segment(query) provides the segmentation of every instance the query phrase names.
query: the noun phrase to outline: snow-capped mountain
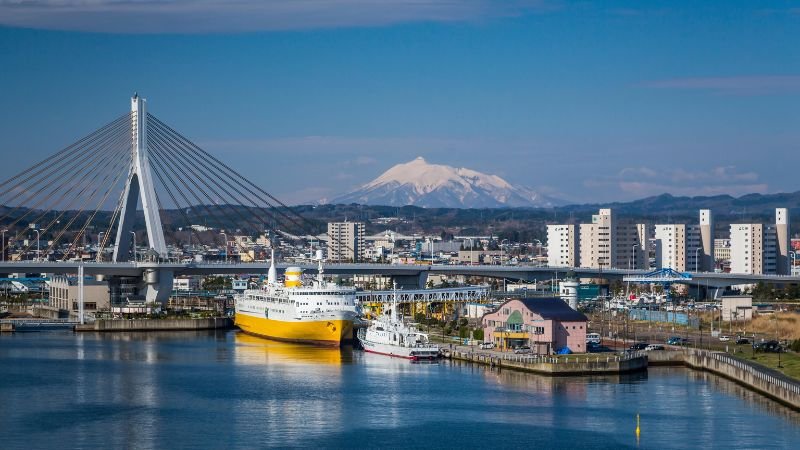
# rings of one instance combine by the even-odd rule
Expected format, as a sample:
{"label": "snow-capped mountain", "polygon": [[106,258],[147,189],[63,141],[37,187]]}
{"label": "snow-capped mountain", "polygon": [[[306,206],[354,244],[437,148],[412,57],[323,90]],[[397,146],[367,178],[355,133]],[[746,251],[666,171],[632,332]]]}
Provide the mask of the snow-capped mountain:
{"label": "snow-capped mountain", "polygon": [[377,178],[355,190],[333,199],[330,203],[338,204],[357,203],[361,204],[399,206],[412,205],[423,207],[478,208],[517,207],[545,207],[552,206],[558,202],[542,196],[533,190],[523,187],[513,186],[500,177],[468,169],[427,163],[421,156],[409,162],[396,165],[385,172]]}

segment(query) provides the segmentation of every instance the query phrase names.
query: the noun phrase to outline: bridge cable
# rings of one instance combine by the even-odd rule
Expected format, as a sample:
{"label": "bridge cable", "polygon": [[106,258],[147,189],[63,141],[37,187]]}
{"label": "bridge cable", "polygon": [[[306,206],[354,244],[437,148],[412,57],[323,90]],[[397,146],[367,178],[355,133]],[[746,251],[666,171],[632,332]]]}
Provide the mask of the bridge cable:
{"label": "bridge cable", "polygon": [[[86,208],[86,205],[94,199],[98,191],[100,185],[102,185],[106,182],[108,178],[113,172],[106,172],[105,176],[98,186],[95,186],[90,195],[85,201],[85,203],[69,221],[53,240],[49,247],[48,246],[47,252],[49,253],[61,238],[67,230],[78,218],[83,212]],[[117,161],[125,158],[125,153],[120,152],[120,156],[118,156]],[[120,171],[118,176],[125,172],[124,171]]]}
{"label": "bridge cable", "polygon": [[[263,202],[276,212],[291,222],[301,230],[303,230],[302,226],[277,207],[263,197],[257,194],[249,187],[241,182],[240,179],[267,196],[274,199],[273,197],[248,180],[244,178],[224,163],[199,147],[154,116],[150,115],[157,124],[164,127],[181,141],[198,156],[211,160],[214,164],[228,172],[227,176],[233,181],[249,192],[252,196],[257,198]],[[284,205],[284,208],[292,212],[291,209]],[[300,216],[302,220],[308,221],[304,217]]]}
{"label": "bridge cable", "polygon": [[[174,171],[179,173],[184,176],[178,178],[183,183],[184,178],[192,184],[196,190],[200,191],[207,200],[218,207],[216,201],[201,187],[197,183],[193,177],[189,176],[181,169],[177,167],[177,163],[175,163]],[[220,228],[225,225],[225,220],[217,215],[214,211],[205,204],[195,192],[187,187],[190,192],[206,210],[211,215],[217,220],[217,223],[221,225]],[[162,150],[157,144],[151,147],[157,157],[162,158],[166,165],[173,168],[173,160],[164,157],[162,152],[166,152],[166,150]],[[158,137],[154,135],[155,141],[158,141]]]}
{"label": "bridge cable", "polygon": [[[41,181],[46,181],[52,179],[60,179],[68,174],[70,170],[78,166],[95,155],[101,150],[98,146],[85,152],[82,156],[75,159],[65,159],[49,168],[47,174]],[[25,194],[29,194],[1,218],[0,222],[4,221],[20,208],[35,198],[52,184],[46,183],[37,190],[32,193],[29,192],[36,187],[39,181],[27,187],[22,187],[24,183],[19,184],[11,189],[18,189],[17,193],[6,202],[10,205],[16,199]],[[65,178],[61,186],[62,187],[71,181],[71,178]],[[109,136],[103,136],[101,142],[105,142]]]}
{"label": "bridge cable", "polygon": [[[130,120],[130,112],[128,112],[119,117],[80,139],[74,143],[52,155],[43,160],[36,163],[14,176],[0,183],[0,188],[25,175],[31,171],[60,156],[66,157],[71,154],[81,149],[80,144],[98,134],[104,133],[107,129],[117,125],[124,120]],[[1,197],[4,193],[0,195]]]}
{"label": "bridge cable", "polygon": [[[288,219],[302,231],[309,231],[287,216],[278,208],[273,205],[267,200],[253,192],[251,189],[241,183],[238,179],[242,179],[248,184],[258,191],[269,197],[282,206],[286,210],[303,221],[311,227],[309,235],[315,234],[313,230],[316,226],[322,226],[311,221],[284,204],[279,200],[256,185],[248,180],[242,177],[232,169],[224,163],[199,147],[153,115],[148,112],[148,117],[153,119],[156,124],[168,130],[184,143],[184,145],[194,150],[195,154],[204,159],[213,161],[217,166],[226,169],[231,179],[253,195],[258,198],[280,214]],[[341,240],[332,236],[327,231],[323,232],[328,236],[329,240],[336,240],[341,247]],[[345,247],[354,252],[354,249],[345,243]]]}
{"label": "bridge cable", "polygon": [[[40,234],[49,232],[51,227],[60,221],[61,218],[70,211],[76,203],[82,201],[82,194],[97,180],[99,176],[103,174],[105,169],[114,161],[114,152],[105,154],[102,158],[95,158],[97,162],[90,171],[85,174],[78,183],[74,184],[67,192],[74,190],[75,188],[82,187],[79,193],[72,197],[72,200],[65,207],[61,209],[60,213],[54,217],[46,227],[40,230]],[[15,242],[26,231],[23,228],[14,238]],[[29,250],[30,244],[25,251]],[[65,194],[61,194],[63,199]]]}
{"label": "bridge cable", "polygon": [[[179,148],[171,147],[177,149],[173,155],[181,160],[182,163],[190,165],[201,172],[205,169],[205,177],[198,177],[202,180],[206,178],[214,184],[218,188],[222,190],[230,199],[232,203],[225,202],[229,208],[243,221],[251,225],[255,230],[259,231],[258,223],[253,221],[253,217],[260,218],[251,208],[237,200],[236,196],[232,194],[226,187],[221,185],[214,176],[213,169],[200,160],[202,168],[198,166],[197,162],[188,156],[187,152],[181,152]],[[176,145],[176,143],[170,136],[163,136],[162,132],[155,126],[156,134],[168,139],[171,144]],[[203,183],[223,200],[226,198],[206,183]],[[250,214],[249,218],[242,213],[235,205],[245,208]],[[224,179],[219,180],[226,184]]]}
{"label": "bridge cable", "polygon": [[[192,223],[188,215],[184,210],[180,203],[176,199],[174,194],[162,176],[160,167],[157,167],[158,161],[154,158],[153,172],[161,183],[165,190],[171,198],[176,209],[182,216],[188,227],[190,240],[193,232],[197,238],[198,243],[203,244],[199,234],[192,227]],[[187,208],[191,209],[192,207],[191,203],[187,200],[176,184],[171,180],[172,184],[176,191],[177,189],[187,204]]]}
{"label": "bridge cable", "polygon": [[[88,227],[94,219],[112,191],[116,187],[125,171],[121,170],[117,170],[117,175],[114,179],[108,186],[103,196],[97,204],[96,208],[87,219],[83,226],[75,236],[72,242],[62,258],[62,261],[64,261],[76,245],[78,241]],[[122,169],[126,166],[129,168],[132,160],[132,153],[128,153],[129,157],[126,159],[122,157],[122,161],[127,163],[122,167],[119,168]]]}
{"label": "bridge cable", "polygon": [[[51,201],[44,210],[44,212],[31,223],[37,223],[55,208],[70,193],[85,180],[85,175],[81,177],[77,176],[63,178],[64,181],[60,184],[55,186],[48,194],[43,196],[37,203],[29,207],[26,213],[19,217],[7,226],[12,227],[39,208],[44,203],[49,200]],[[71,172],[75,167],[83,165],[96,168],[94,164],[102,160],[104,154],[100,146],[105,145],[109,140],[113,144],[119,141],[124,135],[109,136],[99,142],[97,147],[84,153],[83,156],[74,160],[61,170],[52,174],[53,178],[58,178]],[[15,211],[23,205],[49,187],[51,185],[45,185],[13,209],[0,219],[0,223],[7,218]],[[62,192],[61,196],[56,199],[53,196],[68,184],[72,184],[70,188]],[[75,184],[75,179],[81,180]],[[63,171],[63,175],[57,175]]]}

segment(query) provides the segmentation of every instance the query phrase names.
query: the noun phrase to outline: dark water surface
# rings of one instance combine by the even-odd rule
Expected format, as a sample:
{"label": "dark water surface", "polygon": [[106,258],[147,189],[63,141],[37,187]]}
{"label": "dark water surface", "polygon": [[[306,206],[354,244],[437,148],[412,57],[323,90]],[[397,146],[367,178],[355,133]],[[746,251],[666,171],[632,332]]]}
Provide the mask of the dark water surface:
{"label": "dark water surface", "polygon": [[[34,332],[0,336],[0,449],[31,448],[242,448],[283,447],[328,448],[412,448],[800,448],[800,415],[716,376],[680,368],[651,369],[645,375],[581,378],[549,378],[458,363],[420,364],[349,350],[333,350],[271,342],[233,332],[78,334],[59,332]],[[635,432],[637,412],[641,418],[641,434],[638,442]]]}

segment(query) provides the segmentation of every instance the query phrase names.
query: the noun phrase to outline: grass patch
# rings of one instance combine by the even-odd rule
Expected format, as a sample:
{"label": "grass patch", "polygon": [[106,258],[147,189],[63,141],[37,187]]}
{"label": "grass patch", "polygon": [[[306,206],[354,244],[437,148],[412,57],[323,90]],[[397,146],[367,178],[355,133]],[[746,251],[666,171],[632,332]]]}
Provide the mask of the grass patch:
{"label": "grass patch", "polygon": [[780,360],[782,368],[778,368],[778,354],[774,353],[755,353],[755,359],[752,358],[752,354],[747,350],[736,354],[738,358],[754,362],[765,367],[779,371],[786,375],[795,379],[800,380],[800,355],[792,352],[788,352],[780,354]]}

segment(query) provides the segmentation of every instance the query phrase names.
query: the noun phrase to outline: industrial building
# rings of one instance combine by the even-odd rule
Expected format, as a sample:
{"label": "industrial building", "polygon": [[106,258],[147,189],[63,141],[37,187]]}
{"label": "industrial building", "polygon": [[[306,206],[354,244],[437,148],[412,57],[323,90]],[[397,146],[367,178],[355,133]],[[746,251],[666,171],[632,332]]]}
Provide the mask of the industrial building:
{"label": "industrial building", "polygon": [[[79,292],[78,279],[61,275],[57,275],[52,277],[50,282],[49,301],[50,306],[77,314],[79,307],[78,303],[79,299]],[[87,312],[92,312],[100,310],[107,310],[110,306],[110,296],[107,282],[96,281],[87,277],[84,281],[84,310]]]}

